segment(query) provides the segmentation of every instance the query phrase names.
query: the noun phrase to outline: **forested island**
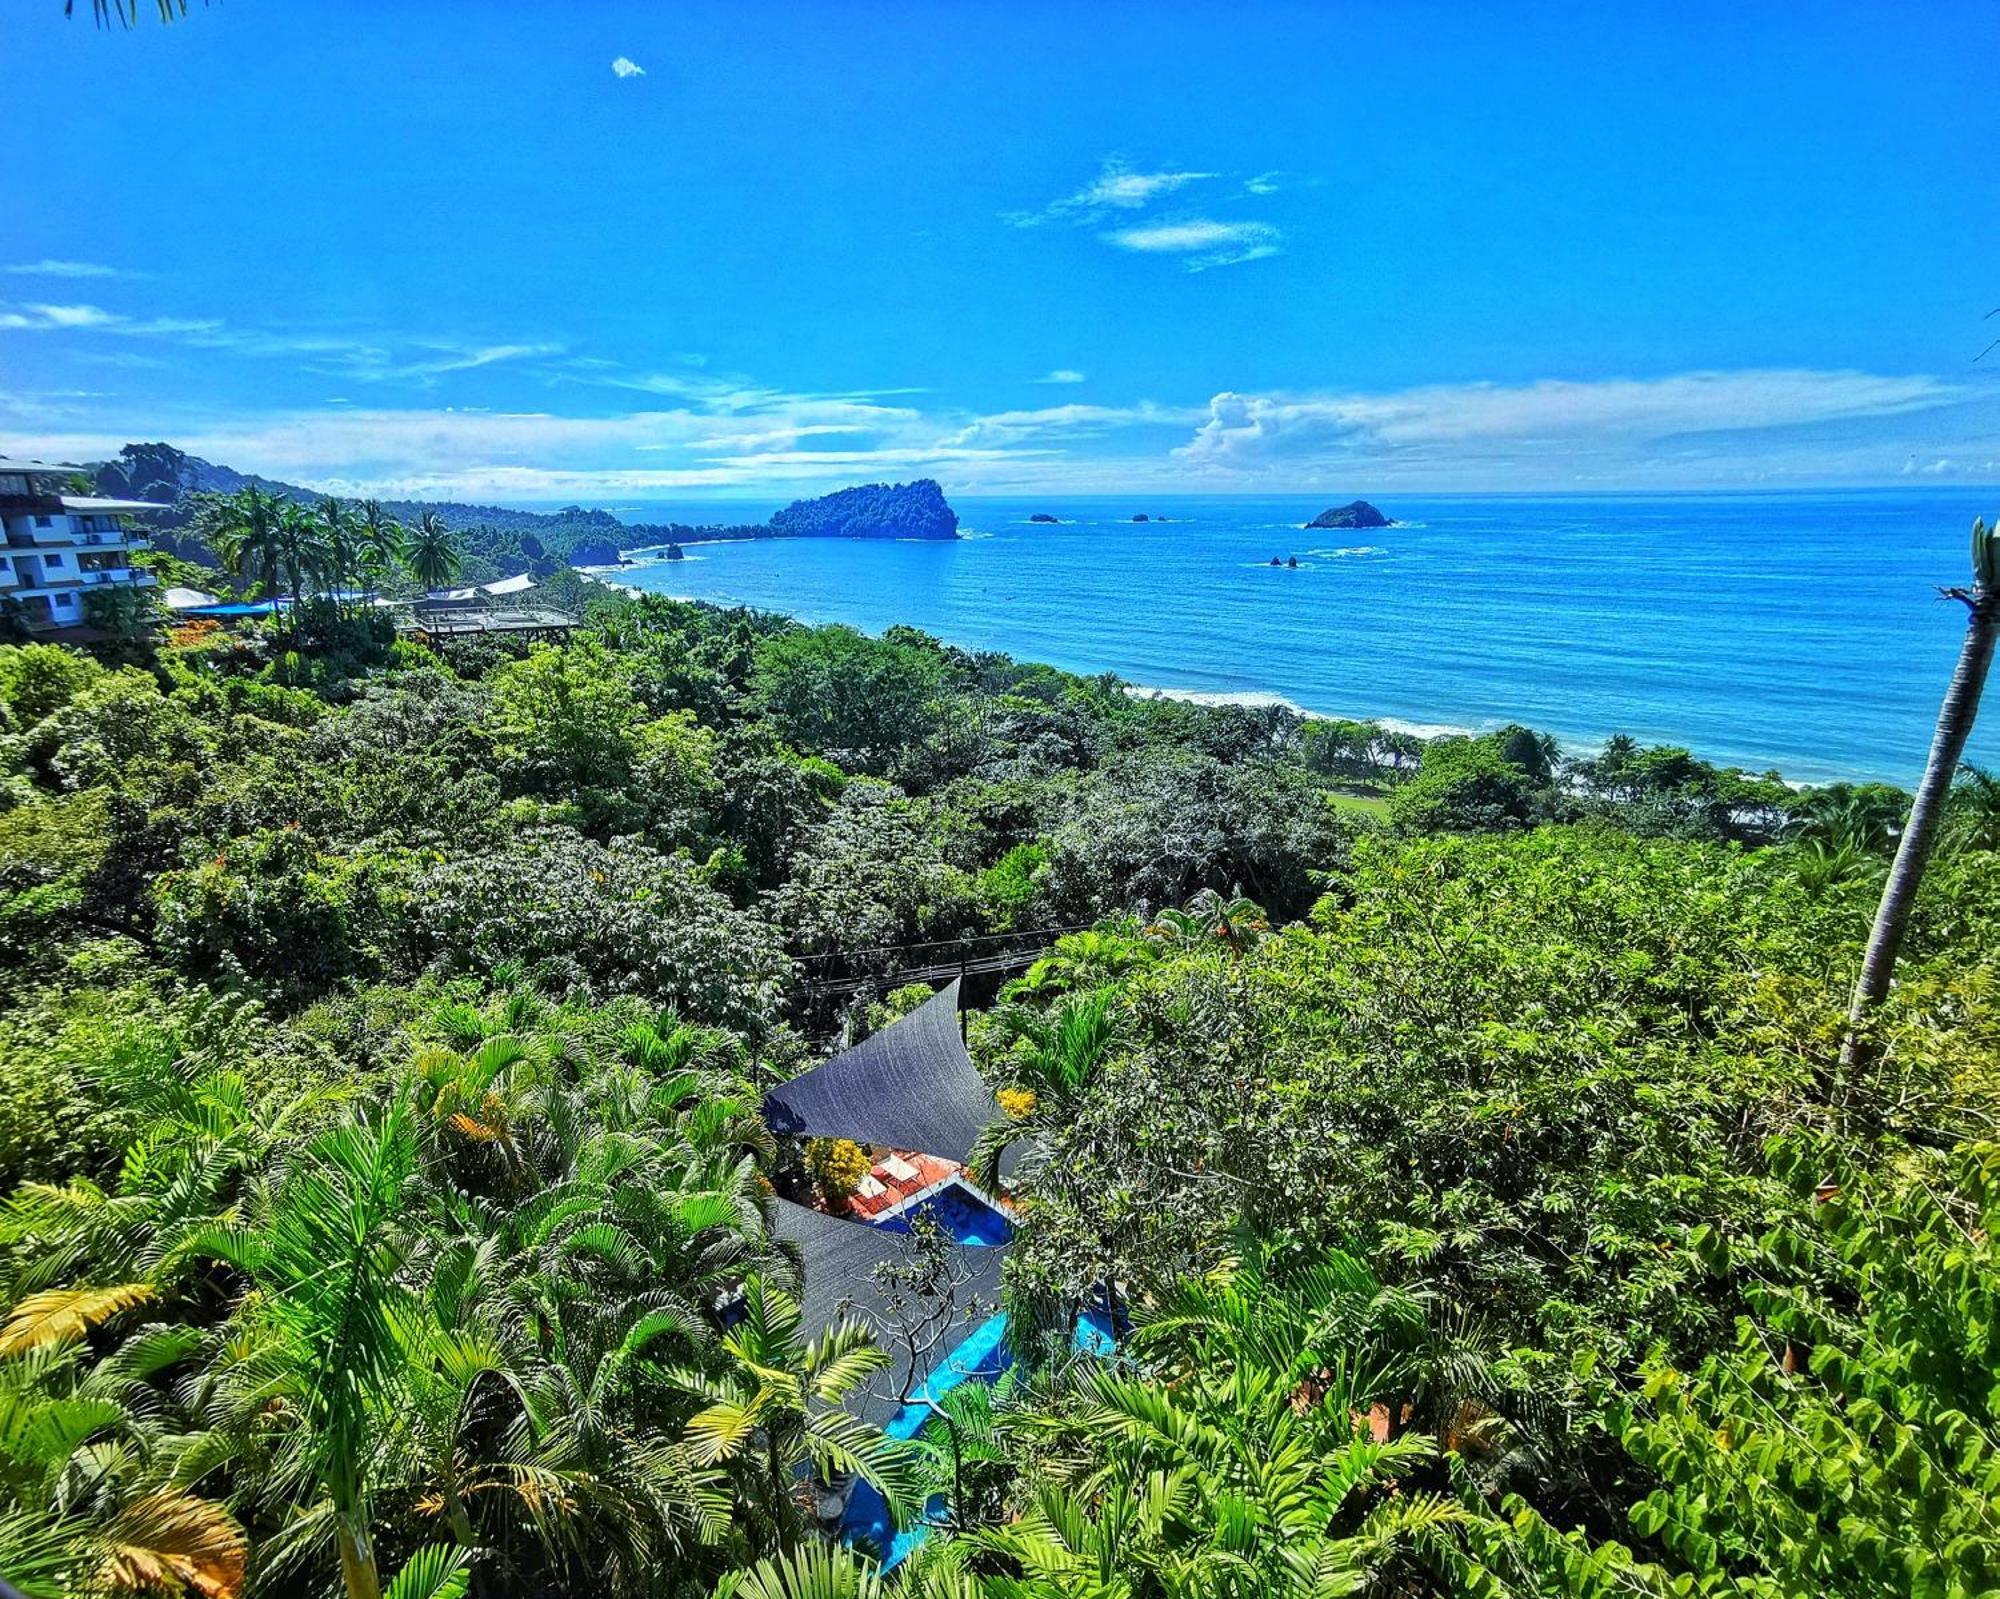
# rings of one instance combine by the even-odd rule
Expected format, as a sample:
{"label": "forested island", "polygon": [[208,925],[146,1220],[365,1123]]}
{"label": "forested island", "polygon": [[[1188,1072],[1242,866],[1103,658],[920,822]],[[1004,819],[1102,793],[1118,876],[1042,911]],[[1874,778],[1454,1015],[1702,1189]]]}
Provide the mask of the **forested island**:
{"label": "forested island", "polygon": [[926,479],[903,485],[875,484],[845,489],[811,499],[796,501],[773,515],[769,524],[775,536],[812,537],[950,539],[958,537],[958,520],[935,481]]}
{"label": "forested island", "polygon": [[[0,648],[0,1058],[0,1571],[29,1595],[309,1593],[1069,1599],[1074,1595],[1970,1593],[1989,1587],[1993,1370],[1981,1329],[1999,1280],[1993,1127],[2000,1014],[2000,784],[1963,774],[1865,1063],[1842,1067],[1843,1006],[1908,797],[1881,786],[1804,790],[1621,738],[1583,757],[1524,727],[1436,740],[1268,709],[1184,704],[895,628],[880,636],[597,588],[565,645],[460,640],[439,654],[332,596],[241,629]],[[914,1405],[913,1438],[884,1433],[864,1393],[912,1394],[965,1314],[958,1252],[927,1223],[873,1272],[817,1289],[778,1235],[779,1194],[838,1212],[883,1156],[837,1139],[778,1141],[758,1112],[763,1094],[930,996],[904,974],[1025,951],[971,1000],[964,1032],[997,1114],[964,1169],[1012,1217],[1003,1291],[1013,1374]],[[886,1583],[837,1516],[857,1480],[929,1538]]]}
{"label": "forested island", "polygon": [[[470,583],[523,574],[545,578],[568,566],[617,565],[624,550],[720,541],[791,537],[956,538],[958,521],[937,483],[928,479],[900,485],[869,485],[792,503],[761,524],[631,524],[604,510],[570,506],[551,513],[446,501],[375,500],[381,516],[414,525],[428,512],[459,541],[461,574]],[[92,467],[96,493],[158,502],[166,509],[148,519],[160,548],[201,566],[220,566],[219,554],[199,531],[201,505],[249,486],[292,503],[317,507],[325,498],[322,492],[218,466],[163,443],[127,444],[116,458]]]}

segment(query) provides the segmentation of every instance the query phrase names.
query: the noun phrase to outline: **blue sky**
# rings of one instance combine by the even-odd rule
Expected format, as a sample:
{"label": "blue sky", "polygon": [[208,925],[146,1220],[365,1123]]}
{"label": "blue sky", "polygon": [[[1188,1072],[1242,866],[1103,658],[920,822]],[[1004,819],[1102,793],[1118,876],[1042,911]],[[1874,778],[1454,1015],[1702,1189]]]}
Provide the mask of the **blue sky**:
{"label": "blue sky", "polygon": [[15,0],[0,27],[13,137],[0,197],[0,452],[90,456],[142,437],[315,486],[513,500],[784,496],[840,482],[936,475],[953,491],[1522,489],[2000,481],[2000,352],[1974,359],[1999,333],[2000,185],[1991,111],[2000,5],[1234,4],[682,4],[236,0],[122,33],[62,19],[59,0]]}

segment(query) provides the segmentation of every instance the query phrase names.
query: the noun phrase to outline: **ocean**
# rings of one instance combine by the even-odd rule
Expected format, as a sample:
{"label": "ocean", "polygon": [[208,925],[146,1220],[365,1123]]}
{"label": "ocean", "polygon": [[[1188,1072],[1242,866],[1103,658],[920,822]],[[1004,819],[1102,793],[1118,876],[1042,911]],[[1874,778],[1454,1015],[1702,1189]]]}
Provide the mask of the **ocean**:
{"label": "ocean", "polygon": [[[1046,496],[1034,499],[952,498],[966,536],[956,542],[791,540],[689,546],[682,562],[642,559],[620,577],[636,588],[866,628],[908,623],[954,643],[1187,695],[1281,701],[1314,713],[1381,720],[1425,732],[1527,723],[1584,752],[1618,731],[1800,782],[1862,778],[1914,785],[1964,629],[1963,607],[1938,598],[1937,585],[1968,582],[1970,521],[2000,512],[2000,489],[1768,495],[1376,496],[1392,528],[1307,532],[1299,525],[1334,501],[1305,496]],[[614,505],[629,521],[759,520],[767,507]],[[1996,685],[1970,757],[2000,765],[2000,685]],[[1059,526],[1030,523],[1036,511],[1059,516]]]}

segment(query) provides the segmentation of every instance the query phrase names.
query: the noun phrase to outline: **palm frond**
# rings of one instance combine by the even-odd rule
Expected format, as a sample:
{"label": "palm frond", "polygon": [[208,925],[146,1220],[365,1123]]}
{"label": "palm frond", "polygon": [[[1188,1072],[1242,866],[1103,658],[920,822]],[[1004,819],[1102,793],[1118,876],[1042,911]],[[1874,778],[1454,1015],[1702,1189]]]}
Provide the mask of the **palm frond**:
{"label": "palm frond", "polygon": [[122,1511],[107,1530],[105,1552],[99,1567],[99,1582],[111,1590],[184,1592],[190,1590],[206,1599],[237,1599],[244,1582],[248,1548],[242,1528],[222,1506],[177,1490],[142,1497]]}
{"label": "palm frond", "polygon": [[470,1551],[450,1545],[426,1545],[411,1554],[384,1592],[383,1599],[464,1599],[470,1584]]}
{"label": "palm frond", "polygon": [[11,1358],[33,1350],[81,1339],[89,1329],[154,1298],[155,1291],[148,1283],[127,1283],[107,1286],[51,1289],[32,1294],[18,1303],[0,1331],[0,1358]]}

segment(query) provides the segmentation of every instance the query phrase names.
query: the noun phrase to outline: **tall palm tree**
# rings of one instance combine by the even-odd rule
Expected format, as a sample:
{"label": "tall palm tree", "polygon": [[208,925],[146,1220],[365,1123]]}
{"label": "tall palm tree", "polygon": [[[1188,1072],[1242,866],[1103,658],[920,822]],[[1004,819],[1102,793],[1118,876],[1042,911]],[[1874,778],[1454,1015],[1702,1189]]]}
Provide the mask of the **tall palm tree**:
{"label": "tall palm tree", "polygon": [[371,499],[361,502],[359,514],[359,535],[361,546],[361,567],[378,583],[383,575],[398,570],[404,562],[406,533],[401,524],[387,515],[379,501]]}
{"label": "tall palm tree", "polygon": [[361,522],[353,507],[335,497],[328,496],[316,509],[319,537],[324,550],[325,574],[334,593],[336,606],[344,611],[348,604],[342,592],[359,584],[362,548]]}
{"label": "tall palm tree", "polygon": [[786,1554],[797,1546],[808,1522],[800,1497],[809,1487],[808,1471],[827,1482],[850,1474],[874,1486],[901,1521],[914,1511],[913,1470],[906,1449],[840,1407],[889,1361],[865,1325],[847,1320],[832,1327],[817,1341],[807,1341],[798,1300],[761,1277],[752,1277],[745,1290],[743,1317],[721,1341],[727,1359],[719,1373],[685,1368],[670,1374],[676,1384],[707,1403],[688,1423],[698,1461],[737,1464],[743,1497],[761,1509],[772,1546]]}
{"label": "tall palm tree", "polygon": [[398,1379],[408,1357],[402,1334],[414,1316],[412,1297],[401,1275],[406,1188],[417,1166],[409,1112],[396,1101],[378,1122],[350,1121],[317,1138],[271,1194],[269,1213],[247,1224],[214,1226],[193,1245],[198,1252],[241,1273],[248,1286],[217,1384],[229,1423],[252,1437],[278,1431],[279,1466],[270,1475],[288,1522],[274,1538],[280,1560],[331,1534],[347,1599],[381,1599],[382,1585],[371,1531],[371,1500],[401,1417]]}
{"label": "tall palm tree", "polygon": [[426,510],[421,516],[415,529],[410,531],[407,543],[407,564],[420,583],[428,590],[436,590],[448,584],[460,571],[460,558],[456,543],[437,511]]}
{"label": "tall palm tree", "polygon": [[239,579],[252,582],[268,597],[275,597],[279,585],[284,549],[282,524],[286,503],[261,491],[253,485],[248,485],[214,507],[208,531],[226,570]]}
{"label": "tall palm tree", "polygon": [[1872,1064],[1879,1044],[1872,1027],[1873,1012],[1887,994],[1918,889],[1939,835],[1954,778],[1973,728],[2000,627],[2000,527],[1991,530],[1979,519],[1972,527],[1973,586],[1944,591],[1968,607],[1968,623],[1957,665],[1942,704],[1927,763],[1883,891],[1852,998],[1840,1068],[1843,1081],[1850,1082]]}
{"label": "tall palm tree", "polygon": [[323,586],[330,563],[330,552],[323,523],[315,512],[295,502],[287,501],[281,506],[278,527],[279,558],[285,586],[291,597],[289,630],[296,633],[300,622],[303,603],[308,595]]}

